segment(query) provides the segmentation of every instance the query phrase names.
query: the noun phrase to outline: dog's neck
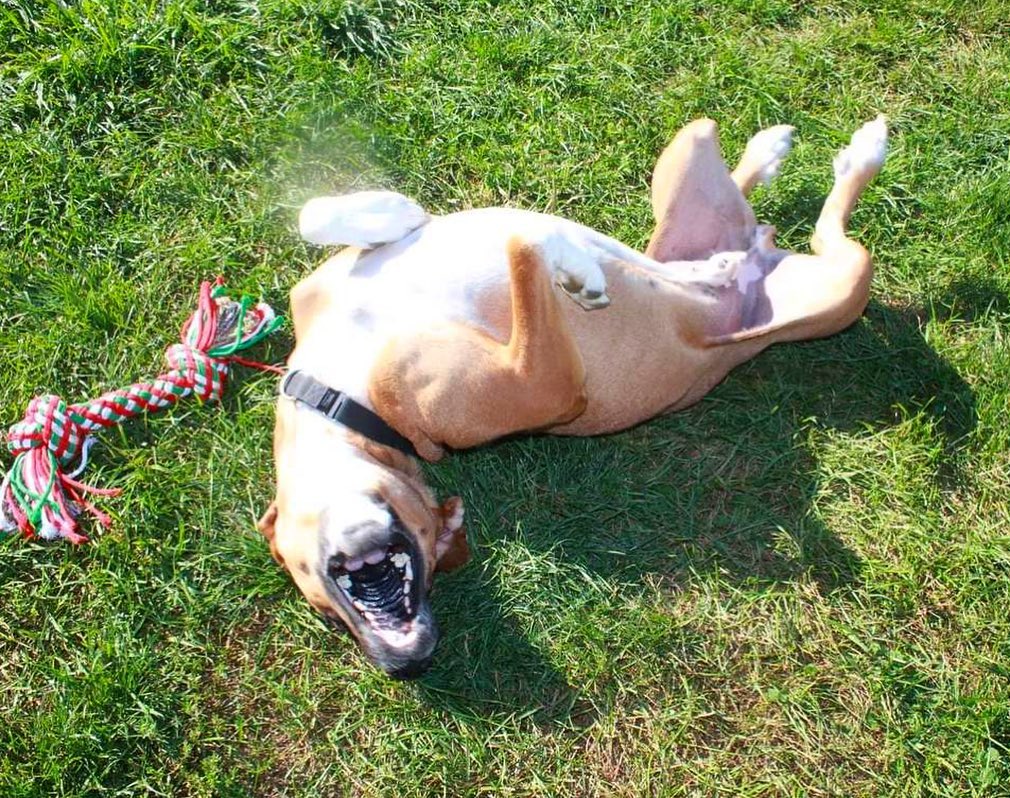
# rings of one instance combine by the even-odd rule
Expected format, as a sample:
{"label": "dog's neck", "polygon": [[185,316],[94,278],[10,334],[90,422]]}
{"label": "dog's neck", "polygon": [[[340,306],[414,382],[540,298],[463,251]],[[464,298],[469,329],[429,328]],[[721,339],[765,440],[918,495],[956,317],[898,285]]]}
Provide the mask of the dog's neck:
{"label": "dog's neck", "polygon": [[394,448],[374,441],[361,434],[328,419],[308,408],[292,403],[293,445],[289,450],[302,462],[312,463],[311,468],[300,467],[299,472],[306,481],[305,489],[314,491],[316,485],[323,495],[332,495],[336,484],[338,490],[358,493],[371,490],[386,477],[407,484],[422,497],[429,506],[435,506],[434,499],[424,480],[419,461]]}
{"label": "dog's neck", "polygon": [[370,308],[375,299],[367,289],[371,281],[351,281],[347,275],[352,266],[338,255],[292,292],[292,310],[295,321],[297,343],[288,361],[288,369],[303,371],[369,409],[374,411],[369,394],[369,378],[388,335],[383,329],[377,328],[376,313]]}
{"label": "dog's neck", "polygon": [[407,482],[423,484],[423,476],[417,459],[389,446],[374,441],[361,434],[347,429],[347,440],[350,445],[357,448],[363,457],[385,469]]}

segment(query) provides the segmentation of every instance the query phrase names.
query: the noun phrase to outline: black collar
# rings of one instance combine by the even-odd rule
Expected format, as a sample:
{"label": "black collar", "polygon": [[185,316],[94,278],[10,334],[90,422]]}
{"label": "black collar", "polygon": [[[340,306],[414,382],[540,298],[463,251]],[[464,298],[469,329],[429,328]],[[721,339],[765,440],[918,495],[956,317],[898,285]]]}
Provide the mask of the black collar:
{"label": "black collar", "polygon": [[280,389],[282,394],[319,412],[332,421],[340,424],[380,444],[392,447],[410,456],[418,456],[411,442],[401,435],[376,414],[346,395],[328,386],[302,371],[292,370],[283,378]]}

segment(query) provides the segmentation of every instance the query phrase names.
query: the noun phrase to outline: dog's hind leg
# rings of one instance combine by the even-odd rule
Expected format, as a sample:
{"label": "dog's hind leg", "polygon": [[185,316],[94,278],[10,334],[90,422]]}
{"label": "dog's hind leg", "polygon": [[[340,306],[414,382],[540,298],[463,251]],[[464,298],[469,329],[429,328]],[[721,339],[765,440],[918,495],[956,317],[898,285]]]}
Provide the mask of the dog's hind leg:
{"label": "dog's hind leg", "polygon": [[748,288],[759,301],[746,304],[753,310],[742,315],[739,331],[713,339],[710,343],[760,342],[758,349],[778,341],[799,340],[830,335],[847,327],[861,315],[867,302],[873,270],[870,255],[864,247],[847,235],[846,229],[851,212],[866,186],[881,169],[886,155],[887,141],[886,121],[882,116],[858,129],[847,146],[834,160],[834,185],[826,200],[816,225],[812,245],[815,255],[785,254],[768,274]]}
{"label": "dog's hind leg", "polygon": [[652,178],[652,204],[656,225],[645,254],[659,262],[703,260],[718,252],[746,250],[751,242],[756,222],[753,212],[721,156],[716,125],[712,120],[699,119],[680,130],[658,159]]}
{"label": "dog's hind leg", "polygon": [[549,258],[543,247],[514,238],[508,245],[512,323],[511,338],[504,344],[480,330],[456,322],[392,340],[380,356],[370,378],[370,398],[377,413],[412,442],[420,455],[431,461],[440,458],[444,446],[466,449],[512,433],[535,430],[567,422],[581,414],[586,405],[584,364],[561,309],[553,286]]}
{"label": "dog's hind leg", "polygon": [[887,148],[887,131],[886,118],[880,114],[876,119],[863,125],[851,136],[851,143],[836,156],[833,163],[835,179],[833,187],[826,200],[816,225],[811,247],[817,254],[826,256],[833,250],[859,245],[847,237],[846,231],[850,215],[858,199],[867,185],[879,172],[885,160]]}

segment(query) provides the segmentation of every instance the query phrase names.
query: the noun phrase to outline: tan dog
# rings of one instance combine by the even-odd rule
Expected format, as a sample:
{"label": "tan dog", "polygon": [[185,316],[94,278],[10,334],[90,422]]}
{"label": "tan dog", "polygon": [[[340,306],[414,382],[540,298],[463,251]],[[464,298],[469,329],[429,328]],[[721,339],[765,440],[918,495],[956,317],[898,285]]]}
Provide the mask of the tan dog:
{"label": "tan dog", "polygon": [[714,122],[699,119],[682,130],[659,158],[653,177],[652,200],[657,226],[644,256],[596,231],[557,217],[497,207],[434,217],[403,196],[382,191],[311,200],[300,215],[302,234],[315,243],[351,244],[295,287],[291,299],[297,345],[288,365],[299,377],[287,381],[278,404],[275,443],[278,495],[260,524],[276,556],[317,611],[346,624],[372,660],[392,676],[413,677],[428,667],[438,636],[427,598],[434,570],[460,566],[468,557],[459,498],[437,503],[402,435],[423,459],[438,460],[446,448],[472,447],[521,430],[583,436],[611,432],[696,402],[736,366],[776,342],[832,335],[857,319],[866,305],[873,267],[865,249],[845,235],[849,215],[862,190],[883,165],[887,134],[883,117],[862,127],[835,160],[835,182],[817,222],[811,256],[775,249],[772,228],[758,227],[745,197],[757,182],[772,177],[790,146],[792,128],[781,126],[756,134],[732,175],[721,160]]}

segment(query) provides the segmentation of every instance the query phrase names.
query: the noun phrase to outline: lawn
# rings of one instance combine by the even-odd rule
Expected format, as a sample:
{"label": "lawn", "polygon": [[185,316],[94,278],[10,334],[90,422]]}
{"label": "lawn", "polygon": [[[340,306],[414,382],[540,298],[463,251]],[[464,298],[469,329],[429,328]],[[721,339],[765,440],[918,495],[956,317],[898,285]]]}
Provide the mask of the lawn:
{"label": "lawn", "polygon": [[[417,683],[391,683],[309,609],[253,527],[271,495],[272,377],[243,371],[220,407],[189,404],[102,436],[89,476],[124,493],[104,503],[115,523],[86,546],[42,545],[11,536],[0,542],[0,795],[369,796],[990,796],[1010,795],[1010,13],[1002,0],[854,0],[850,3],[753,0],[498,2],[391,0],[0,0],[0,418],[6,427],[41,390],[80,400],[157,372],[202,279],[224,273],[231,284],[286,309],[288,289],[324,255],[296,237],[296,208],[312,194],[367,187],[395,187],[437,212],[500,203],[561,213],[642,247],[651,229],[647,182],[655,155],[678,127],[699,114],[717,119],[730,161],[759,127],[794,123],[798,142],[778,181],[754,195],[756,210],[791,247],[804,248],[831,177],[830,159],[858,124],[884,111],[893,122],[891,157],[852,217],[855,234],[874,254],[878,270],[866,317],[833,339],[774,348],[734,373],[695,408],[605,439],[519,439],[454,457],[427,472],[440,493],[459,492],[467,504],[473,562],[437,583],[433,602],[445,632],[434,669]],[[280,363],[292,344],[285,332],[255,354]]]}

